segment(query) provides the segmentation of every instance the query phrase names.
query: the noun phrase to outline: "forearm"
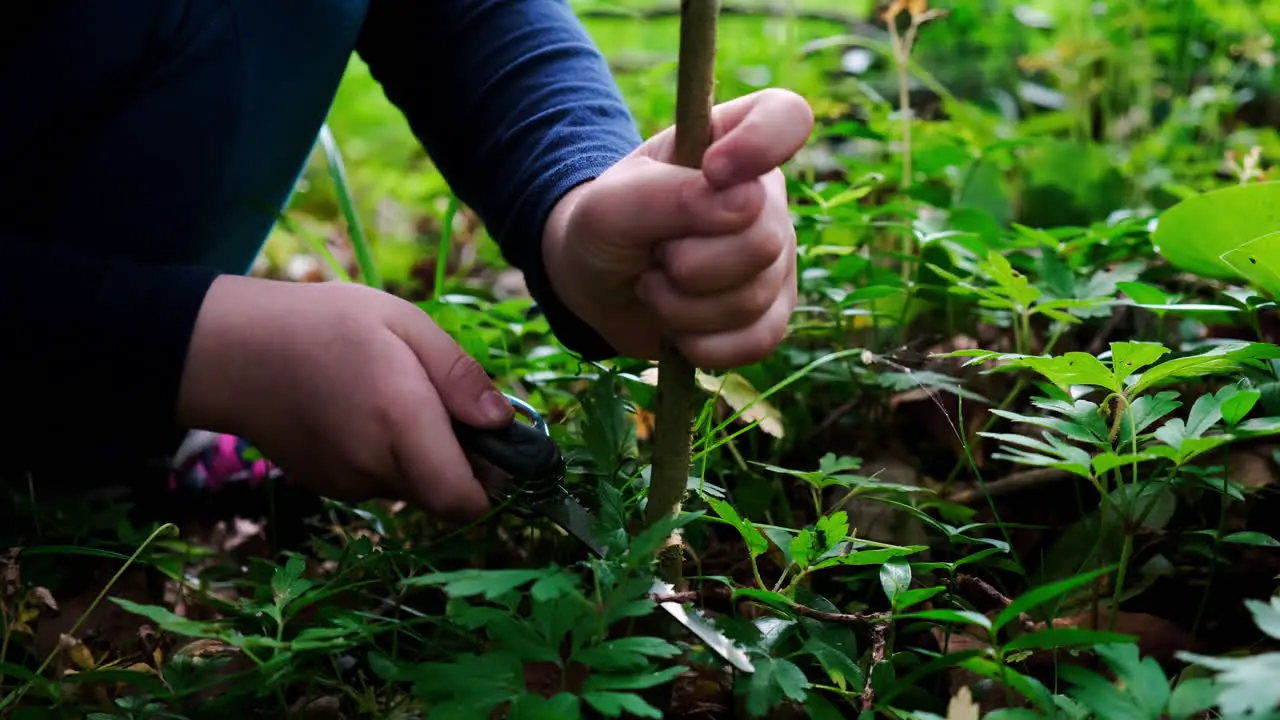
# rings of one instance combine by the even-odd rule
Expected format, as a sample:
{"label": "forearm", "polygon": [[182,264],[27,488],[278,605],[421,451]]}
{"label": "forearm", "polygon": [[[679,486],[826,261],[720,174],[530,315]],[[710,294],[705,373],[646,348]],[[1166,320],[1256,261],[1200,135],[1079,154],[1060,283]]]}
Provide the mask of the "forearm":
{"label": "forearm", "polygon": [[414,131],[456,193],[481,216],[509,262],[524,273],[532,295],[540,302],[558,337],[571,348],[595,359],[613,354],[613,350],[560,303],[547,279],[540,252],[542,232],[556,203],[574,187],[601,174],[635,148],[642,139],[600,52],[564,0],[373,0],[358,49],[389,97],[405,114]]}
{"label": "forearm", "polygon": [[0,265],[10,270],[0,289],[0,332],[5,340],[0,371],[4,379],[2,406],[8,430],[0,438],[0,468],[37,471],[48,469],[109,474],[119,463],[130,464],[167,452],[180,429],[174,423],[174,406],[192,327],[205,293],[216,273],[203,269],[160,268],[94,255],[0,231]]}

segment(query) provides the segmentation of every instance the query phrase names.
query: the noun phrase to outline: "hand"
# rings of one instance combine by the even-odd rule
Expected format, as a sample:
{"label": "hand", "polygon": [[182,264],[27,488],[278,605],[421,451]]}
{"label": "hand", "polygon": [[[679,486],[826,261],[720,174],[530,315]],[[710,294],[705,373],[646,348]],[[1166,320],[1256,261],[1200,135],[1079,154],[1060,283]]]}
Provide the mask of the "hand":
{"label": "hand", "polygon": [[514,420],[512,408],[493,386],[483,369],[414,304],[363,286],[337,283],[305,284],[224,275],[215,281],[200,309],[181,383],[176,417],[185,426],[236,434],[250,440],[291,478],[326,496],[351,501],[380,497],[409,500],[444,518],[472,519],[485,513],[490,505],[476,474],[451,430],[451,417],[480,428],[500,428]]}
{"label": "hand", "polygon": [[800,96],[781,90],[764,90],[715,107],[712,116],[713,138],[699,171],[673,165],[674,129],[669,129],[649,140],[598,178],[574,189],[554,209],[544,234],[543,257],[554,290],[569,309],[599,332],[620,354],[645,359],[657,358],[661,338],[667,336],[695,365],[715,370],[755,363],[770,354],[783,340],[796,302],[796,240],[780,166],[802,148],[813,128],[812,110]]}

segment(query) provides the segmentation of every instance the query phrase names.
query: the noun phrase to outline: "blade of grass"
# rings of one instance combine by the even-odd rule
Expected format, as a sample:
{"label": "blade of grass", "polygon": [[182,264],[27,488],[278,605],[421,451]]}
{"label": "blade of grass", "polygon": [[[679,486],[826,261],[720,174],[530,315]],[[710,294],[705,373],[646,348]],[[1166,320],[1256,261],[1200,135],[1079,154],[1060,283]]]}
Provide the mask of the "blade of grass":
{"label": "blade of grass", "polygon": [[356,256],[360,272],[360,279],[366,284],[379,290],[384,289],[380,273],[373,258],[370,244],[354,204],[342,157],[336,141],[327,123],[321,127],[320,140],[324,151],[329,175],[334,184],[335,192]]}

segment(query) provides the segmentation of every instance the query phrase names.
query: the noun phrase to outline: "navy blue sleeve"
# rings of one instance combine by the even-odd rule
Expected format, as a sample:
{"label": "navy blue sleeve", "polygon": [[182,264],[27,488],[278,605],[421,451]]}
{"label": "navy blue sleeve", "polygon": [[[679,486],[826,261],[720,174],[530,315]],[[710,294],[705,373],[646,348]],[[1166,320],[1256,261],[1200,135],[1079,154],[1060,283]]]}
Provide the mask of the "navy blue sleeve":
{"label": "navy blue sleeve", "polygon": [[6,379],[0,404],[4,409],[6,431],[0,442],[0,477],[9,466],[31,471],[38,484],[48,469],[62,480],[90,484],[117,480],[116,474],[130,471],[140,458],[164,458],[181,438],[181,429],[173,423],[173,407],[185,360],[191,325],[218,271],[198,267],[155,266],[45,240],[36,242],[7,231],[0,235],[0,265],[11,270],[4,282],[4,309],[0,311],[0,336],[5,337],[2,366]]}
{"label": "navy blue sleeve", "polygon": [[578,184],[596,178],[642,142],[635,123],[598,48],[564,0],[372,0],[357,50],[390,100],[404,113],[414,132],[457,195],[481,217],[509,263],[524,273],[526,283],[562,344],[589,359],[603,359],[616,353],[598,334],[563,306],[549,283],[541,256],[541,235],[548,216],[560,198]]}

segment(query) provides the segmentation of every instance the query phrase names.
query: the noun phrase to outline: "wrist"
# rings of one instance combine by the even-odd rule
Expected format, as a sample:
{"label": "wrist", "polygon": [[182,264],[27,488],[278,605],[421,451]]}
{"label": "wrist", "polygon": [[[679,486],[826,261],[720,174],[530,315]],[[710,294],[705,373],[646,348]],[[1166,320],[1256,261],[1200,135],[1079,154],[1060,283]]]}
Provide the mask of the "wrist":
{"label": "wrist", "polygon": [[175,415],[179,424],[184,427],[239,434],[244,433],[244,398],[251,393],[249,380],[262,369],[255,338],[268,338],[272,333],[264,332],[262,320],[274,312],[270,298],[279,282],[233,275],[222,275],[214,281],[205,296],[192,331],[178,391]]}

